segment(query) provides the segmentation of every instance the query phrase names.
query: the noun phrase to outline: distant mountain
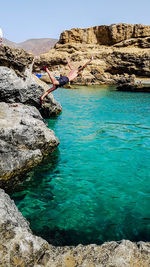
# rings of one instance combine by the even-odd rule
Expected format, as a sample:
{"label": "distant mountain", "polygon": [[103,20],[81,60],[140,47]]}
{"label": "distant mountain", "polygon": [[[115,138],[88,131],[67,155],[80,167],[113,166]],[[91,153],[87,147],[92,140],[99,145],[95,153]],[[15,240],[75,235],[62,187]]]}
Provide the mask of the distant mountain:
{"label": "distant mountain", "polygon": [[55,44],[58,40],[56,39],[46,38],[34,39],[30,39],[20,43],[16,43],[4,38],[3,40],[3,44],[16,48],[20,48],[23,49],[28,52],[33,54],[33,55],[37,56],[44,53],[48,52]]}
{"label": "distant mountain", "polygon": [[17,43],[10,41],[7,39],[3,38],[3,44],[16,48],[17,48]]}

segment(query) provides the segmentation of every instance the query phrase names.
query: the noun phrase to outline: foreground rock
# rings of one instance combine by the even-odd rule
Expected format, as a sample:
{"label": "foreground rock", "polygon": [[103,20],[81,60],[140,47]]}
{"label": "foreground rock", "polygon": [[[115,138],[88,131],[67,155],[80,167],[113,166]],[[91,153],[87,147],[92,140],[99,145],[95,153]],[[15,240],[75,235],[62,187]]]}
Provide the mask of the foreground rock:
{"label": "foreground rock", "polygon": [[29,227],[29,224],[23,217],[16,207],[13,201],[11,201],[8,195],[4,193],[4,191],[0,189],[0,266],[6,267],[9,266],[27,266],[25,267],[33,266],[44,257],[44,255],[49,246],[47,242],[40,238],[32,235],[32,233]]}
{"label": "foreground rock", "polygon": [[29,267],[83,267],[103,267],[105,266],[110,267],[114,266],[119,267],[146,267],[150,266],[150,243],[146,243],[142,242],[134,243],[125,240],[118,242],[107,242],[100,246],[94,245],[83,246],[79,245],[76,247],[55,247],[49,244],[43,239],[32,234],[28,223],[16,207],[14,203],[4,191],[0,189],[0,266],[5,267],[9,266],[14,267],[20,266]]}
{"label": "foreground rock", "polygon": [[56,102],[53,97],[51,93],[46,99],[45,105],[41,106],[40,102],[40,98],[43,94],[45,90],[49,89],[49,86],[44,83],[42,83],[39,79],[32,75],[32,68],[34,59],[33,55],[28,53],[21,49],[16,49],[5,45],[1,45],[0,48],[0,100],[9,103],[15,103],[13,102],[21,103],[29,105],[34,106],[39,109],[40,113],[45,117],[49,117],[53,115],[56,115],[62,111],[61,105],[57,102]]}
{"label": "foreground rock", "polygon": [[85,85],[94,84],[101,84],[105,83],[110,84],[116,84],[118,79],[125,74],[140,76],[145,77],[150,77],[150,26],[147,26],[139,24],[116,24],[108,26],[104,25],[83,29],[74,29],[62,32],[59,41],[55,46],[55,48],[35,59],[34,69],[39,72],[43,63],[49,65],[54,75],[58,76],[61,74],[66,75],[69,70],[67,66],[66,57],[70,56],[74,67],[85,64],[85,63],[93,54],[94,59],[90,65],[84,70],[82,77],[78,77],[72,84],[81,84]]}
{"label": "foreground rock", "polygon": [[42,106],[41,106],[40,102],[40,98],[44,92],[45,90],[49,89],[49,85],[48,87],[45,83],[42,83],[39,79],[32,75],[30,71],[27,68],[25,72],[26,78],[24,79],[18,77],[14,70],[10,69],[7,67],[0,67],[0,97],[1,101],[9,103],[21,103],[29,105],[34,106],[39,109],[40,113],[45,117],[49,117],[60,113],[62,109],[60,103],[56,102],[52,94],[48,95],[46,104]]}
{"label": "foreground rock", "polygon": [[35,107],[27,106],[20,104],[9,104],[0,102],[0,107],[0,169],[0,187],[8,187],[10,182],[11,186],[20,175],[39,163],[42,159],[56,148],[59,143],[58,139],[55,136],[53,131],[47,128],[39,112]]}

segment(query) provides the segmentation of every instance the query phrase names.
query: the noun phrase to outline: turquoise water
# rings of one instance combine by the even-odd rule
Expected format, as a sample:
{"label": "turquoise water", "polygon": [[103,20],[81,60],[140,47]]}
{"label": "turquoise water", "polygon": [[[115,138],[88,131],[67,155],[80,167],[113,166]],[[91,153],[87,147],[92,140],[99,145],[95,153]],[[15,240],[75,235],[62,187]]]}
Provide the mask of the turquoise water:
{"label": "turquoise water", "polygon": [[12,195],[18,207],[25,217],[30,221],[32,230],[37,234],[42,236],[50,242],[56,245],[70,245],[95,243],[99,244],[105,241],[113,240],[128,239],[135,241],[142,240],[150,240],[150,184],[149,180],[150,176],[150,94],[142,93],[119,92],[113,91],[113,88],[83,88],[76,90],[59,89],[53,93],[55,97],[63,105],[63,112],[59,117],[48,120],[49,127],[53,129],[60,140],[60,144],[58,149],[31,172],[29,173],[26,181],[17,188],[17,192]]}

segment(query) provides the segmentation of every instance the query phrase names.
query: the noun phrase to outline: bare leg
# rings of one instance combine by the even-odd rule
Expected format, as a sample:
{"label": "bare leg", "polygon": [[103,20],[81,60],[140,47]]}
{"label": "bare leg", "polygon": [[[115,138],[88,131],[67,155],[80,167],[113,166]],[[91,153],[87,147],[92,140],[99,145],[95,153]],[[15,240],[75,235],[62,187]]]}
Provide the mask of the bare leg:
{"label": "bare leg", "polygon": [[43,104],[43,99],[51,92],[55,90],[56,90],[56,85],[53,85],[53,87],[49,89],[44,93],[40,99],[41,100],[41,104]]}
{"label": "bare leg", "polygon": [[47,72],[50,79],[53,85],[53,87],[49,89],[44,93],[40,99],[41,100],[41,104],[43,104],[43,99],[51,92],[55,90],[56,90],[57,87],[55,86],[59,85],[59,83],[55,78],[50,72],[48,69],[49,68],[46,68],[46,72]]}
{"label": "bare leg", "polygon": [[50,79],[53,85],[59,85],[59,83],[55,78],[50,72],[48,69],[49,68],[46,68],[46,72],[47,72]]}

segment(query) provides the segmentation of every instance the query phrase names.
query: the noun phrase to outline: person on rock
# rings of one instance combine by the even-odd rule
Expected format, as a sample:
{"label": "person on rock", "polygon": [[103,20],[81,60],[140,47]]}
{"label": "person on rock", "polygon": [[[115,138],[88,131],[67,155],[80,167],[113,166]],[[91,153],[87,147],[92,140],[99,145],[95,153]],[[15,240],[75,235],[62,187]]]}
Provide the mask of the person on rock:
{"label": "person on rock", "polygon": [[79,66],[78,69],[74,69],[72,66],[69,58],[67,58],[67,62],[70,69],[70,71],[67,76],[60,76],[60,77],[57,81],[56,79],[50,72],[47,66],[43,67],[42,69],[46,71],[47,72],[50,79],[53,85],[53,86],[44,93],[40,99],[41,101],[41,106],[43,103],[43,99],[50,93],[55,90],[59,87],[61,87],[73,80],[78,76],[82,74],[82,72],[87,65],[90,64],[93,59],[93,57],[91,57],[91,59],[82,66]]}

